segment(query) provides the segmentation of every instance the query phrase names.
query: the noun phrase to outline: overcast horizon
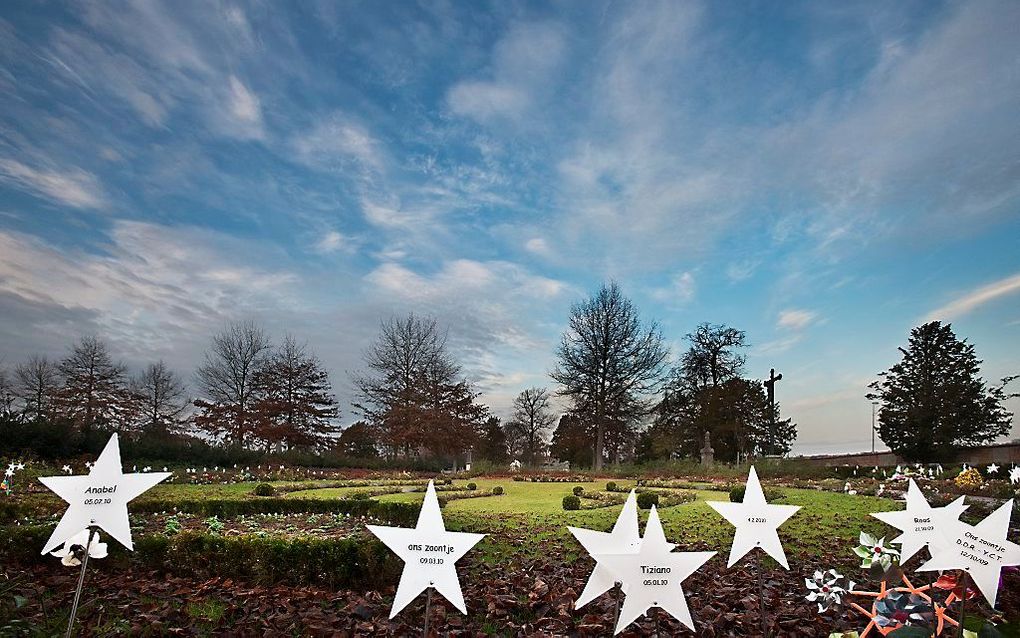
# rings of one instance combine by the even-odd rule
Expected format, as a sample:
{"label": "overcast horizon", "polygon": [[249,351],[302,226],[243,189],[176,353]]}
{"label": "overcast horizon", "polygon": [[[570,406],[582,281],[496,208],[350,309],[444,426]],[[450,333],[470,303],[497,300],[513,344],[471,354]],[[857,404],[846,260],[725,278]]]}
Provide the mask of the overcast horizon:
{"label": "overcast horizon", "polygon": [[256,319],[277,339],[287,332],[308,343],[330,371],[346,423],[352,422],[350,377],[384,318],[411,311],[436,316],[483,402],[504,418],[514,395],[529,385],[556,388],[548,375],[571,305],[615,279],[648,321],[658,320],[676,358],[699,322],[722,323],[747,331],[747,375],[761,379],[778,370],[777,399],[800,428],[794,454],[870,450],[871,409],[865,386],[897,360],[911,328],[937,318],[975,345],[986,383],[1020,370],[1020,2],[973,2],[720,4],[695,2],[431,3],[63,2],[5,3],[0,12],[0,366],[11,367],[33,353],[59,358],[80,335],[97,334],[133,369],[161,357],[189,382],[212,335],[234,320]]}

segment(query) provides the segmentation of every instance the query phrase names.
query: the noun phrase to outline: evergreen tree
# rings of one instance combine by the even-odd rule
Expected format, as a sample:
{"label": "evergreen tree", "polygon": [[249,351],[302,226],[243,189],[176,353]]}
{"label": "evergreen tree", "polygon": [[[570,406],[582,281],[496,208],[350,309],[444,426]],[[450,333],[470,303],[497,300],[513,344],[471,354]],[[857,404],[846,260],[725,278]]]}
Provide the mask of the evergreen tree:
{"label": "evergreen tree", "polygon": [[475,451],[478,458],[499,465],[506,464],[509,459],[508,452],[507,436],[502,425],[497,417],[491,415],[482,425],[478,443]]}
{"label": "evergreen tree", "polygon": [[591,468],[594,460],[594,439],[595,429],[594,425],[575,413],[567,413],[562,415],[553,433],[550,448],[550,455],[561,461],[566,461],[570,463],[571,468]]}
{"label": "evergreen tree", "polygon": [[337,449],[345,456],[362,459],[370,459],[378,456],[378,445],[374,429],[364,421],[358,421],[342,431],[337,443]]}
{"label": "evergreen tree", "polygon": [[1006,394],[1005,386],[1016,377],[1006,377],[999,386],[987,387],[980,375],[980,361],[977,357],[973,345],[957,338],[949,324],[934,321],[912,329],[906,348],[899,348],[902,358],[868,387],[873,390],[866,397],[880,403],[879,437],[893,451],[910,461],[931,462],[951,459],[959,448],[986,443],[1008,434],[1013,416],[1002,404],[1017,394]]}

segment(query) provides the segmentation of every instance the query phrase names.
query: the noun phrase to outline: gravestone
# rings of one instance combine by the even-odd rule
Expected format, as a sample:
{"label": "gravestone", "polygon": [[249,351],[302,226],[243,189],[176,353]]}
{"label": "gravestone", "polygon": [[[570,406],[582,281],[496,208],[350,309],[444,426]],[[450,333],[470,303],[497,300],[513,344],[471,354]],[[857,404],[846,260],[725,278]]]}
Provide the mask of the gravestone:
{"label": "gravestone", "polygon": [[713,465],[714,461],[714,450],[711,445],[710,438],[710,433],[706,431],[705,436],[704,445],[701,451],[701,461],[702,465],[709,466]]}

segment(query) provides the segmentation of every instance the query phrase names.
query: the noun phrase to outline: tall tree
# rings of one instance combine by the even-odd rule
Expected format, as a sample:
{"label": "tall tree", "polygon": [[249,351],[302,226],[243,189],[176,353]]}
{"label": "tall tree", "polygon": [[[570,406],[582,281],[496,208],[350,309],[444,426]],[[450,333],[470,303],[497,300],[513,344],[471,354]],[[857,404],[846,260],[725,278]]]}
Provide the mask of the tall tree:
{"label": "tall tree", "polygon": [[506,434],[502,425],[497,417],[491,415],[482,425],[476,450],[477,458],[496,464],[505,464],[508,460],[508,444]]}
{"label": "tall tree", "polygon": [[76,427],[87,432],[99,426],[122,428],[131,420],[134,406],[125,383],[125,365],[114,362],[105,343],[95,336],[86,336],[74,345],[70,353],[58,366],[63,383],[57,394],[56,403],[61,414]]}
{"label": "tall tree", "polygon": [[606,430],[611,422],[627,422],[648,412],[650,407],[648,397],[659,390],[668,353],[656,323],[643,324],[633,303],[623,295],[618,285],[614,282],[603,286],[591,298],[572,306],[568,326],[557,351],[558,363],[550,375],[561,387],[559,394],[570,398],[576,407],[592,415],[595,423],[595,470],[601,469],[604,461]]}
{"label": "tall tree", "polygon": [[980,362],[975,353],[974,346],[956,336],[949,324],[933,321],[912,329],[906,348],[899,348],[902,358],[868,386],[873,390],[866,397],[880,403],[879,437],[895,452],[910,461],[931,462],[951,459],[960,447],[979,445],[1008,434],[1013,416],[1002,404],[1018,394],[1007,394],[1005,386],[1017,377],[1007,377],[997,386],[987,387],[980,375]]}
{"label": "tall tree", "polygon": [[57,365],[50,361],[46,357],[32,356],[27,361],[20,364],[15,368],[15,374],[18,383],[19,395],[23,403],[23,413],[25,418],[35,421],[45,420],[51,416],[54,398],[60,385],[59,371]]}
{"label": "tall tree", "polygon": [[194,416],[196,425],[214,435],[223,437],[232,445],[245,446],[251,438],[255,425],[252,412],[255,395],[255,375],[262,365],[271,346],[268,337],[260,326],[250,321],[232,323],[221,333],[213,337],[211,347],[205,354],[205,361],[197,370],[195,375],[196,385],[206,396],[193,402],[201,411]]}
{"label": "tall tree", "polygon": [[533,387],[520,392],[514,400],[512,416],[507,426],[510,440],[514,442],[514,446],[520,454],[520,461],[527,466],[535,466],[545,456],[546,441],[550,428],[555,421],[555,417],[550,408],[550,396],[547,388]]}
{"label": "tall tree", "polygon": [[132,382],[132,390],[138,403],[141,428],[148,432],[163,435],[180,432],[183,414],[188,405],[184,383],[176,373],[167,367],[163,360],[148,365]]}
{"label": "tall tree", "polygon": [[254,382],[257,397],[254,403],[257,423],[256,435],[269,447],[275,444],[288,448],[307,447],[328,444],[339,429],[337,424],[338,410],[328,373],[315,355],[308,352],[306,345],[298,343],[294,337],[287,335],[282,343],[255,374]]}
{"label": "tall tree", "polygon": [[703,323],[692,333],[686,334],[685,338],[691,345],[681,358],[680,371],[695,387],[715,386],[742,375],[746,357],[738,349],[746,347],[746,332],[728,326]]}
{"label": "tall tree", "polygon": [[745,356],[738,350],[746,346],[745,333],[729,326],[704,323],[684,338],[691,344],[670,374],[662,400],[656,409],[656,418],[642,439],[642,455],[646,458],[699,457],[706,433],[710,435],[716,459],[735,461],[751,454],[780,455],[787,453],[796,437],[796,427],[790,419],[782,420],[777,417],[774,437],[769,437],[771,415],[763,382],[743,378]]}
{"label": "tall tree", "polygon": [[405,317],[392,317],[381,324],[380,335],[364,354],[367,373],[353,377],[359,396],[353,405],[380,433],[380,440],[391,456],[419,454],[423,450],[456,456],[472,445],[477,428],[488,415],[485,409],[474,402],[476,396],[466,382],[459,378],[460,369],[447,350],[445,337],[440,331],[434,319],[411,314]]}

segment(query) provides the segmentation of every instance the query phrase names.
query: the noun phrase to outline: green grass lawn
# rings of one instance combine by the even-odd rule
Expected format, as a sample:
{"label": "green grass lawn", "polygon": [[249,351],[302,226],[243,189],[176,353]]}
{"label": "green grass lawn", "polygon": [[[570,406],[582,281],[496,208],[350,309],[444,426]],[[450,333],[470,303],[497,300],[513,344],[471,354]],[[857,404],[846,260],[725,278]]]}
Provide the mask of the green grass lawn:
{"label": "green grass lawn", "polygon": [[[588,490],[603,490],[605,483],[545,483],[517,482],[507,479],[477,478],[470,481],[455,481],[454,486],[464,486],[469,482],[476,483],[479,491],[487,492],[499,484],[505,491],[501,496],[450,501],[443,510],[448,529],[487,533],[487,537],[477,548],[487,559],[500,560],[511,554],[531,554],[543,551],[541,541],[554,541],[564,549],[567,559],[576,556],[581,549],[566,529],[567,525],[609,531],[622,506],[589,510],[563,511],[562,500],[578,484]],[[783,502],[803,507],[779,531],[790,558],[816,561],[827,551],[852,547],[862,529],[881,536],[894,533],[869,513],[901,508],[900,504],[888,499],[810,490],[783,488],[786,497]],[[728,492],[698,489],[695,502],[661,509],[660,514],[668,539],[682,548],[696,546],[728,553],[734,529],[704,502],[708,500],[728,500]],[[328,488],[290,493],[295,497],[340,498],[360,488]],[[424,495],[420,491],[379,496],[380,501],[420,503]],[[630,481],[616,481],[622,490],[634,487]],[[647,520],[648,511],[640,511],[642,527]]]}

